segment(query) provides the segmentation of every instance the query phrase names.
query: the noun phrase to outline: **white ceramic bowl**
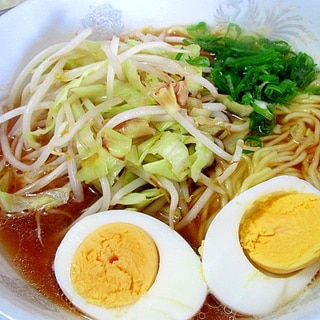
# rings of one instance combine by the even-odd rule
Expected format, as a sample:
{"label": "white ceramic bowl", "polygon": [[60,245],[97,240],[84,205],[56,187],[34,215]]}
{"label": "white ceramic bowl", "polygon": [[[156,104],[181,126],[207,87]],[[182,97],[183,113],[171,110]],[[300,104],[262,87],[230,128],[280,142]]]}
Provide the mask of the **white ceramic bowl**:
{"label": "white ceramic bowl", "polygon": [[[239,0],[203,0],[199,1],[181,0],[105,0],[111,7],[111,13],[116,17],[114,23],[115,29],[123,30],[137,29],[149,25],[156,27],[163,27],[172,25],[196,23],[203,20],[212,25],[228,22],[235,22],[248,29],[254,30],[261,28],[268,31],[266,36],[288,40],[297,49],[307,52],[315,58],[316,62],[320,64],[320,47],[319,38],[320,22],[319,15],[320,11],[318,0],[285,0],[281,1]],[[5,103],[5,98],[11,83],[21,68],[37,53],[52,43],[70,39],[76,32],[83,28],[83,22],[92,16],[92,5],[100,5],[104,2],[96,0],[28,0],[0,17],[0,42],[1,46],[0,79],[0,104]],[[64,312],[32,288],[15,273],[4,258],[0,254],[0,318],[24,320],[45,319],[76,319],[76,316]],[[305,295],[286,307],[276,318],[281,320],[288,319],[320,319],[320,285],[307,291]]]}

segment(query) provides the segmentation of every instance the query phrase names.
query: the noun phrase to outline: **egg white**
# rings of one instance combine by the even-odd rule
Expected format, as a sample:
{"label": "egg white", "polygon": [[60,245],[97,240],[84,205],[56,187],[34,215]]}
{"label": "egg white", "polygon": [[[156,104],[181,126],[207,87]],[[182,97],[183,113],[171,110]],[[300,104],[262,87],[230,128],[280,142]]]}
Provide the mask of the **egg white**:
{"label": "egg white", "polygon": [[244,314],[257,315],[257,316],[269,313],[273,311],[293,298],[305,289],[320,268],[320,263],[317,263],[290,276],[284,277],[279,277],[262,272],[253,265],[244,253],[239,241],[239,226],[243,215],[247,207],[258,198],[267,194],[279,191],[286,191],[290,192],[295,191],[299,193],[311,193],[320,195],[320,191],[305,181],[292,176],[279,176],[258,185],[242,193],[227,204],[218,214],[212,222],[208,230],[203,245],[202,261],[204,273],[210,292],[221,302],[233,310]]}
{"label": "egg white", "polygon": [[[203,278],[201,262],[199,257],[182,237],[168,226],[155,218],[141,213],[123,210],[110,210],[85,217],[74,225],[65,236],[57,250],[54,262],[54,269],[57,281],[61,288],[73,305],[86,314],[96,319],[143,319],[161,320],[166,319],[189,319],[202,307],[208,291],[207,286]],[[70,269],[73,256],[75,252],[84,239],[92,232],[103,225],[116,222],[124,222],[133,224],[141,228],[151,236],[157,246],[159,254],[159,269],[155,280],[149,291],[136,302],[127,306],[112,309],[94,305],[89,303],[74,290],[70,277]]]}

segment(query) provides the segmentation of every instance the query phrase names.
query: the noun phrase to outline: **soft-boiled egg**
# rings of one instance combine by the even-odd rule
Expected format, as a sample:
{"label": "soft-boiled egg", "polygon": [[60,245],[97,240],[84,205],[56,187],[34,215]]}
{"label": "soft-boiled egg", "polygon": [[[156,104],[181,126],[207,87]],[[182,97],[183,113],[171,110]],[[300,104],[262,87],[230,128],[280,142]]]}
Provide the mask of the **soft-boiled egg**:
{"label": "soft-boiled egg", "polygon": [[148,215],[136,212],[123,210],[110,210],[85,217],[72,226],[63,239],[56,253],[54,264],[54,269],[57,281],[63,291],[72,304],[87,315],[95,319],[189,319],[200,309],[204,302],[208,291],[203,276],[200,258],[189,245],[178,233],[162,222]]}
{"label": "soft-boiled egg", "polygon": [[279,176],[255,186],[236,197],[225,206],[212,221],[202,245],[202,261],[205,278],[210,291],[217,299],[230,308],[241,313],[259,316],[272,312],[298,295],[306,288],[320,268],[319,255],[320,239],[319,235],[320,219],[320,191],[307,182],[292,176]]}

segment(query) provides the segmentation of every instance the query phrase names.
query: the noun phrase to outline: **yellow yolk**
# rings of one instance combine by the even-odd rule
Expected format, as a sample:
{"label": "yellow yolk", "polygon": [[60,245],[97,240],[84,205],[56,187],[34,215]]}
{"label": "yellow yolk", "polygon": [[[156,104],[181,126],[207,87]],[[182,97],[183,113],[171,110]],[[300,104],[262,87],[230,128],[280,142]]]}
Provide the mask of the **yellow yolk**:
{"label": "yellow yolk", "polygon": [[154,242],[146,232],[137,226],[129,223],[112,223],[101,227],[87,237],[81,244],[77,250],[73,258],[70,273],[71,280],[74,287],[77,292],[90,303],[109,308],[114,308],[126,305],[135,302],[145,293],[146,293],[153,283],[158,271],[159,263],[158,251]]}
{"label": "yellow yolk", "polygon": [[253,262],[259,267],[267,271],[279,274],[287,274],[301,269],[312,264],[319,259],[320,251],[320,197],[314,194],[297,193],[274,196],[258,200],[245,214],[240,226],[239,233],[239,238],[243,249]]}

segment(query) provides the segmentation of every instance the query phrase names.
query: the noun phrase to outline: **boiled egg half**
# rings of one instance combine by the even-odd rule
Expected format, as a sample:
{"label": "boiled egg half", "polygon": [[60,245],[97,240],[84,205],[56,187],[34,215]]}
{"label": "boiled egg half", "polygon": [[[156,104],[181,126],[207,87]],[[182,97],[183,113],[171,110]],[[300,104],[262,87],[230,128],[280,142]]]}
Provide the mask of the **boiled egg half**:
{"label": "boiled egg half", "polygon": [[236,197],[225,206],[212,221],[202,245],[202,261],[205,278],[210,291],[218,300],[231,309],[240,313],[258,316],[270,313],[299,295],[310,283],[320,268],[319,256],[320,250],[320,191],[307,182],[293,176],[279,176],[255,186]]}
{"label": "boiled egg half", "polygon": [[56,253],[54,264],[55,275],[59,285],[71,303],[85,314],[95,319],[189,319],[202,307],[207,294],[207,286],[203,276],[201,262],[199,257],[179,234],[161,221],[145,214],[124,210],[110,210],[85,217],[72,226],[63,239]]}

